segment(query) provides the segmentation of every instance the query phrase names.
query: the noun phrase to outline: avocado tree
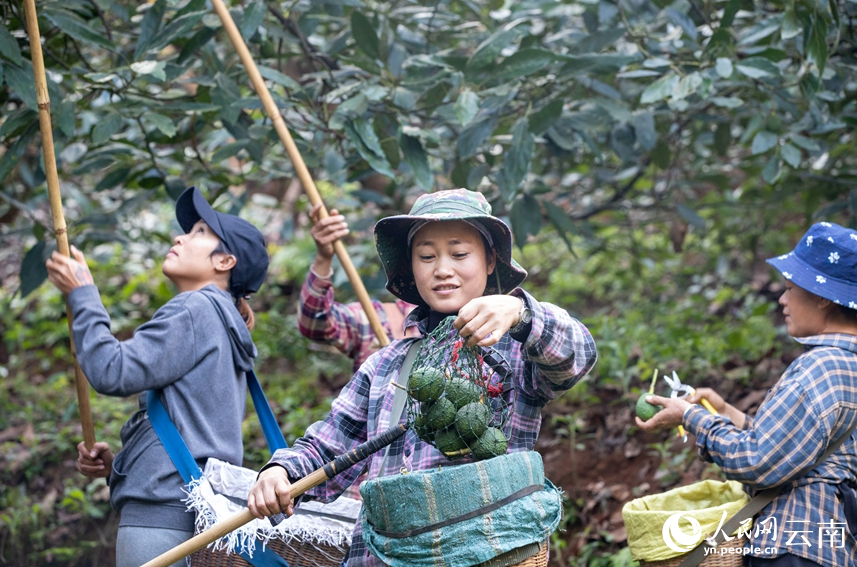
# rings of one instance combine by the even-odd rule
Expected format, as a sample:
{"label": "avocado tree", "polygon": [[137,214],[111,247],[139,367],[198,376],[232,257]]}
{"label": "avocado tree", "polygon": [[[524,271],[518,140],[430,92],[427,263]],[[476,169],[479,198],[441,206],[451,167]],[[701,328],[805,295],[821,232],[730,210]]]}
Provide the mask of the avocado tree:
{"label": "avocado tree", "polygon": [[[857,5],[850,1],[639,0],[523,1],[440,0],[424,4],[406,1],[298,0],[280,3],[235,2],[232,11],[315,178],[337,185],[359,183],[352,195],[386,209],[401,209],[411,193],[463,186],[486,193],[498,213],[508,215],[518,246],[550,224],[568,244],[605,226],[668,221],[678,247],[688,226],[702,228],[724,208],[753,207],[759,214],[751,229],[777,223],[777,203],[796,199],[807,216],[818,214],[853,223],[857,199],[853,142],[857,88],[854,17]],[[69,220],[76,241],[150,240],[153,234],[124,228],[122,220],[194,183],[239,210],[253,191],[292,180],[292,168],[216,17],[203,0],[136,3],[125,0],[76,0],[39,3],[61,181],[72,205]],[[36,237],[22,268],[24,294],[42,281],[41,259],[50,240],[32,75],[21,12],[15,3],[2,5],[0,124],[0,238]]]}

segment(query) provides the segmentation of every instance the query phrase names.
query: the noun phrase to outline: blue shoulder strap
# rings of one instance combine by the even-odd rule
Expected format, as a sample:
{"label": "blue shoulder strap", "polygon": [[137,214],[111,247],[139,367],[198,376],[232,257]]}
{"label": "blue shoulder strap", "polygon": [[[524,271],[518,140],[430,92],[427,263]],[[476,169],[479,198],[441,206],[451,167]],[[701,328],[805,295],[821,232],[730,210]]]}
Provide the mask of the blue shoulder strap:
{"label": "blue shoulder strap", "polygon": [[193,481],[202,478],[202,472],[161,402],[156,391],[151,390],[147,392],[147,411],[154,430],[180,474],[186,485]]}
{"label": "blue shoulder strap", "polygon": [[278,425],[265,395],[256,376],[254,371],[250,370],[247,374],[248,388],[269,449],[272,455],[276,450],[287,448],[288,445]]}
{"label": "blue shoulder strap", "polygon": [[[202,472],[165,409],[156,392],[149,390],[147,394],[147,410],[152,426],[169,456],[186,484],[202,478]],[[252,399],[271,453],[278,449],[288,446],[276,422],[275,418],[254,372],[247,373],[248,385]],[[254,567],[290,567],[286,560],[267,547],[262,547],[257,549],[252,558],[245,553],[239,552],[240,556]]]}

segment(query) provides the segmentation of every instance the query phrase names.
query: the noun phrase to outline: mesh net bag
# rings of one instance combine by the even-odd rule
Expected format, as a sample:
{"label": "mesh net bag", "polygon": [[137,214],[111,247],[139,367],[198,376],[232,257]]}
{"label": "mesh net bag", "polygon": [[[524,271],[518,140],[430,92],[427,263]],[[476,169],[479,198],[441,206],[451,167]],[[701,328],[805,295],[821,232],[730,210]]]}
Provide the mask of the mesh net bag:
{"label": "mesh net bag", "polygon": [[452,325],[456,317],[450,316],[443,320],[433,332],[426,337],[415,360],[409,377],[407,405],[408,419],[419,438],[435,447],[450,460],[470,456],[477,461],[505,454],[510,440],[507,426],[512,406],[509,397],[515,392],[508,386],[511,373],[508,363],[493,349],[464,346],[464,341]]}

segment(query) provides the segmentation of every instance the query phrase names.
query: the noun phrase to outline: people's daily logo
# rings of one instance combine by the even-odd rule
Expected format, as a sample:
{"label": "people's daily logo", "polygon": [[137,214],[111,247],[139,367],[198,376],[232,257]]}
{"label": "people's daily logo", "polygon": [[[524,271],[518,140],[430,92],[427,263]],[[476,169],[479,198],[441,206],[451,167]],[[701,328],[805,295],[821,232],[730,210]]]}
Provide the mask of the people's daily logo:
{"label": "people's daily logo", "polygon": [[[678,553],[685,553],[691,551],[702,539],[703,534],[699,523],[696,519],[690,516],[683,517],[684,512],[679,512],[669,517],[664,524],[662,533],[665,544],[672,550]],[[690,526],[692,533],[685,533],[680,524],[682,517]]]}

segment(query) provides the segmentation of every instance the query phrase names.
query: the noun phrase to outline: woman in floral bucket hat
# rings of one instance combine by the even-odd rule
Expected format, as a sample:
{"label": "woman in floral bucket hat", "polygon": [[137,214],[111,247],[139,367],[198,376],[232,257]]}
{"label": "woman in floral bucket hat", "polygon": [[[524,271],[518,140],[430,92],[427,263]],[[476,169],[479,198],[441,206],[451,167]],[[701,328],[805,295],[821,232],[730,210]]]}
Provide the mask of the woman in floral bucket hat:
{"label": "woman in floral bucket hat", "polygon": [[[454,325],[470,345],[492,346],[511,364],[515,396],[509,452],[532,451],[541,425],[541,407],[588,374],[596,359],[595,343],[585,326],[554,305],[540,302],[518,287],[527,274],[511,257],[512,241],[508,226],[491,214],[491,208],[480,193],[459,189],[424,195],[417,200],[409,214],[381,219],[375,229],[376,245],[388,278],[387,289],[400,299],[419,305],[407,318],[416,323],[423,337],[449,315],[458,315]],[[391,415],[396,382],[407,352],[416,338],[406,337],[370,356],[333,403],[327,418],[310,426],[304,436],[288,449],[277,451],[261,473],[247,500],[250,510],[259,518],[284,511],[293,512],[289,484],[400,421]],[[367,467],[369,479],[395,474],[403,470],[425,470],[471,462],[468,457],[454,463],[411,431],[388,448],[307,493],[312,498],[329,501],[341,494]],[[367,551],[358,522],[347,558],[347,567],[384,565]]]}
{"label": "woman in floral bucket hat", "polygon": [[[812,225],[793,251],[767,261],[784,275],[786,288],[779,301],[783,307],[788,333],[808,349],[790,365],[769,392],[753,418],[742,413],[711,389],[700,388],[687,400],[649,396],[648,400],[665,408],[645,423],[637,419],[637,424],[646,431],[681,425],[696,435],[700,457],[720,466],[727,478],[742,482],[750,494],[772,487],[783,486],[783,492],[757,515],[746,552],[749,567],[849,567],[857,564],[857,432],[853,434],[829,457],[805,475],[799,475],[816,462],[830,444],[842,437],[857,419],[857,232],[825,221]],[[705,397],[719,413],[712,416],[696,403]]]}

